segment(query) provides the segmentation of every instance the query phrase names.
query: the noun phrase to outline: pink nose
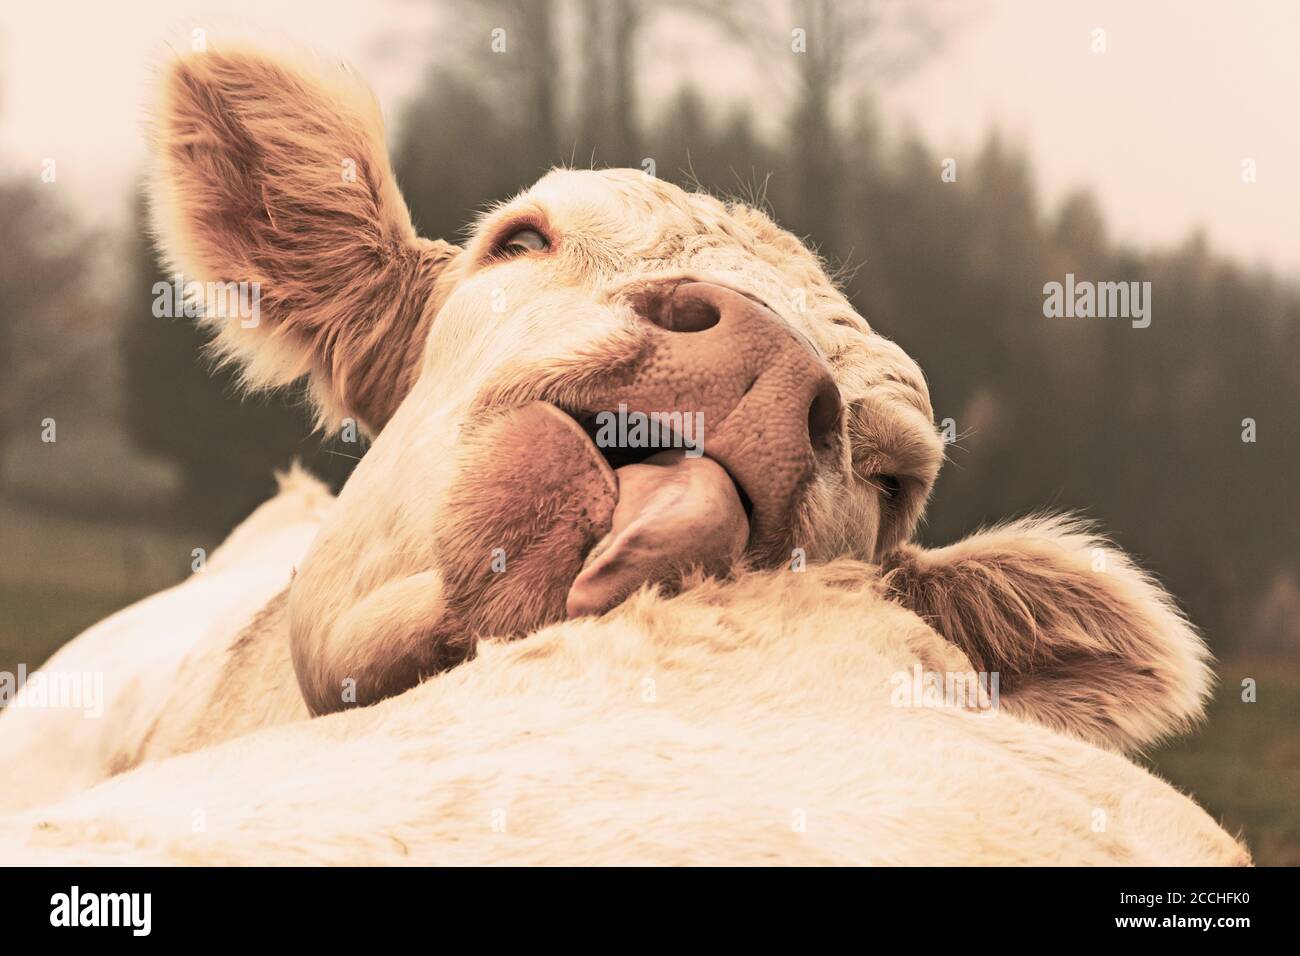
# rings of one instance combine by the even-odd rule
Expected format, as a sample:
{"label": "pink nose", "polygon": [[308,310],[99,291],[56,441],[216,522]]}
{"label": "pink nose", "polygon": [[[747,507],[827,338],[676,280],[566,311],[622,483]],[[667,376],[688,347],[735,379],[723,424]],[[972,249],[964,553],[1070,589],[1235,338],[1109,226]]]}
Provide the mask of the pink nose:
{"label": "pink nose", "polygon": [[784,546],[800,491],[816,471],[818,453],[830,446],[838,431],[841,409],[839,390],[827,366],[813,348],[771,310],[738,292],[708,282],[687,282],[663,286],[641,294],[635,303],[638,314],[654,328],[645,358],[620,383],[612,383],[610,399],[626,403],[630,411],[702,413],[704,453],[727,469],[751,503],[752,549],[761,552]]}

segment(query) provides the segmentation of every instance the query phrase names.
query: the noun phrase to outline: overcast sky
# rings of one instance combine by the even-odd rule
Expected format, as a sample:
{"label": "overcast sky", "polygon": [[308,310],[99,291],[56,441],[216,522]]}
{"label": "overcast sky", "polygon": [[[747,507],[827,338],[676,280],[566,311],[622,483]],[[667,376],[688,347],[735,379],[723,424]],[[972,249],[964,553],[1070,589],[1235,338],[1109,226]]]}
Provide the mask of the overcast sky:
{"label": "overcast sky", "polygon": [[[975,5],[955,4],[962,20],[942,52],[886,95],[884,113],[890,124],[912,123],[943,157],[968,158],[992,122],[1028,146],[1048,202],[1075,185],[1094,187],[1116,236],[1144,243],[1172,244],[1202,226],[1217,247],[1246,260],[1300,272],[1300,121],[1300,4],[1284,0],[1093,0],[1087,3],[985,0]],[[0,164],[7,173],[39,176],[42,159],[53,156],[58,164],[58,182],[91,222],[120,223],[143,156],[142,125],[152,72],[168,44],[187,46],[191,28],[201,26],[214,36],[271,37],[348,59],[361,68],[391,115],[419,80],[432,50],[436,20],[431,5],[414,0],[312,0],[276,3],[241,0],[132,0],[104,5],[58,0],[11,0],[0,13]],[[757,94],[774,103],[771,75],[735,53],[719,52],[718,36],[671,15],[660,17],[648,42],[646,100],[670,91],[685,73],[725,98]],[[1244,185],[1240,172],[1244,158],[1255,159],[1259,182]],[[1092,53],[1094,28],[1105,29],[1106,52]]]}

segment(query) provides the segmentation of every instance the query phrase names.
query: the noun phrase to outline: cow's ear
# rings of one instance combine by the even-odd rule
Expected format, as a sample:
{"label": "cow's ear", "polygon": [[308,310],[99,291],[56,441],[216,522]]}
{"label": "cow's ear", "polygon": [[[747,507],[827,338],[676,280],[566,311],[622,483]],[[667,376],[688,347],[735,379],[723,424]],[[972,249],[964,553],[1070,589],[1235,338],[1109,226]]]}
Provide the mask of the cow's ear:
{"label": "cow's ear", "polygon": [[165,68],[156,116],[150,196],[155,240],[174,274],[208,305],[206,320],[216,331],[214,346],[222,357],[239,363],[250,388],[275,387],[307,375],[324,425],[351,415],[373,432],[381,428],[413,383],[428,325],[454,274],[458,247],[417,237],[390,167],[380,113],[371,92],[348,70],[254,53],[213,51],[178,57]]}
{"label": "cow's ear", "polygon": [[886,554],[882,566],[887,591],[965,652],[977,669],[998,674],[1001,703],[1008,711],[1111,747],[1137,749],[1183,729],[1200,717],[1212,684],[1209,651],[1163,589],[1124,554],[1095,535],[1080,521],[1058,517],[1033,517],[981,532],[951,546],[931,550],[909,545]]}

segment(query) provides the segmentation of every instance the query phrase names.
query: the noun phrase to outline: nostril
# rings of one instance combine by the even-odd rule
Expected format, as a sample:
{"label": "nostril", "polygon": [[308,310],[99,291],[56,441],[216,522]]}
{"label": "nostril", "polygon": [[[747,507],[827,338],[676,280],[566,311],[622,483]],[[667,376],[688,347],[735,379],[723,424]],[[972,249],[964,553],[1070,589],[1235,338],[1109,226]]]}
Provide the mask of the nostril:
{"label": "nostril", "polygon": [[717,325],[722,318],[718,306],[687,286],[676,289],[671,296],[660,300],[659,307],[648,310],[647,318],[666,330],[676,332],[698,332],[707,330]]}
{"label": "nostril", "polygon": [[808,412],[808,429],[810,441],[815,445],[827,443],[834,431],[838,422],[841,406],[838,389],[833,382],[828,381],[819,388],[810,405]]}

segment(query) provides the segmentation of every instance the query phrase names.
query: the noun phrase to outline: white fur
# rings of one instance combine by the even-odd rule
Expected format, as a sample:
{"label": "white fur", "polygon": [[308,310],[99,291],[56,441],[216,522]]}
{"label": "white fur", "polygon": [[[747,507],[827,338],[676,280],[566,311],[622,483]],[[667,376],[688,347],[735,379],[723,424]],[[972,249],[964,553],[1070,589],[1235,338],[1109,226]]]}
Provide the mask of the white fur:
{"label": "white fur", "polygon": [[1248,853],[1189,799],[1122,757],[1008,714],[892,706],[891,675],[911,668],[962,669],[970,663],[912,614],[882,597],[869,566],[839,562],[803,573],[772,572],[727,585],[706,583],[671,601],[643,593],[604,619],[563,623],[518,643],[485,643],[478,659],[373,707],[263,730],[206,750],[149,765],[64,801],[0,821],[4,863],[386,864],[390,863],[665,864],[1243,864]]}
{"label": "white fur", "polygon": [[[40,670],[47,672],[103,674],[104,709],[100,718],[85,717],[80,709],[25,708],[22,694],[0,717],[0,766],[6,769],[6,785],[0,789],[0,809],[11,810],[59,799],[100,782],[145,748],[153,726],[167,714],[175,694],[193,690],[177,683],[178,673],[213,654],[222,655],[248,622],[289,581],[294,567],[302,558],[334,499],[321,483],[296,467],[281,479],[281,493],[255,511],[209,557],[205,568],[180,584],[115,613],[61,648]],[[219,665],[208,670],[220,674]]]}

